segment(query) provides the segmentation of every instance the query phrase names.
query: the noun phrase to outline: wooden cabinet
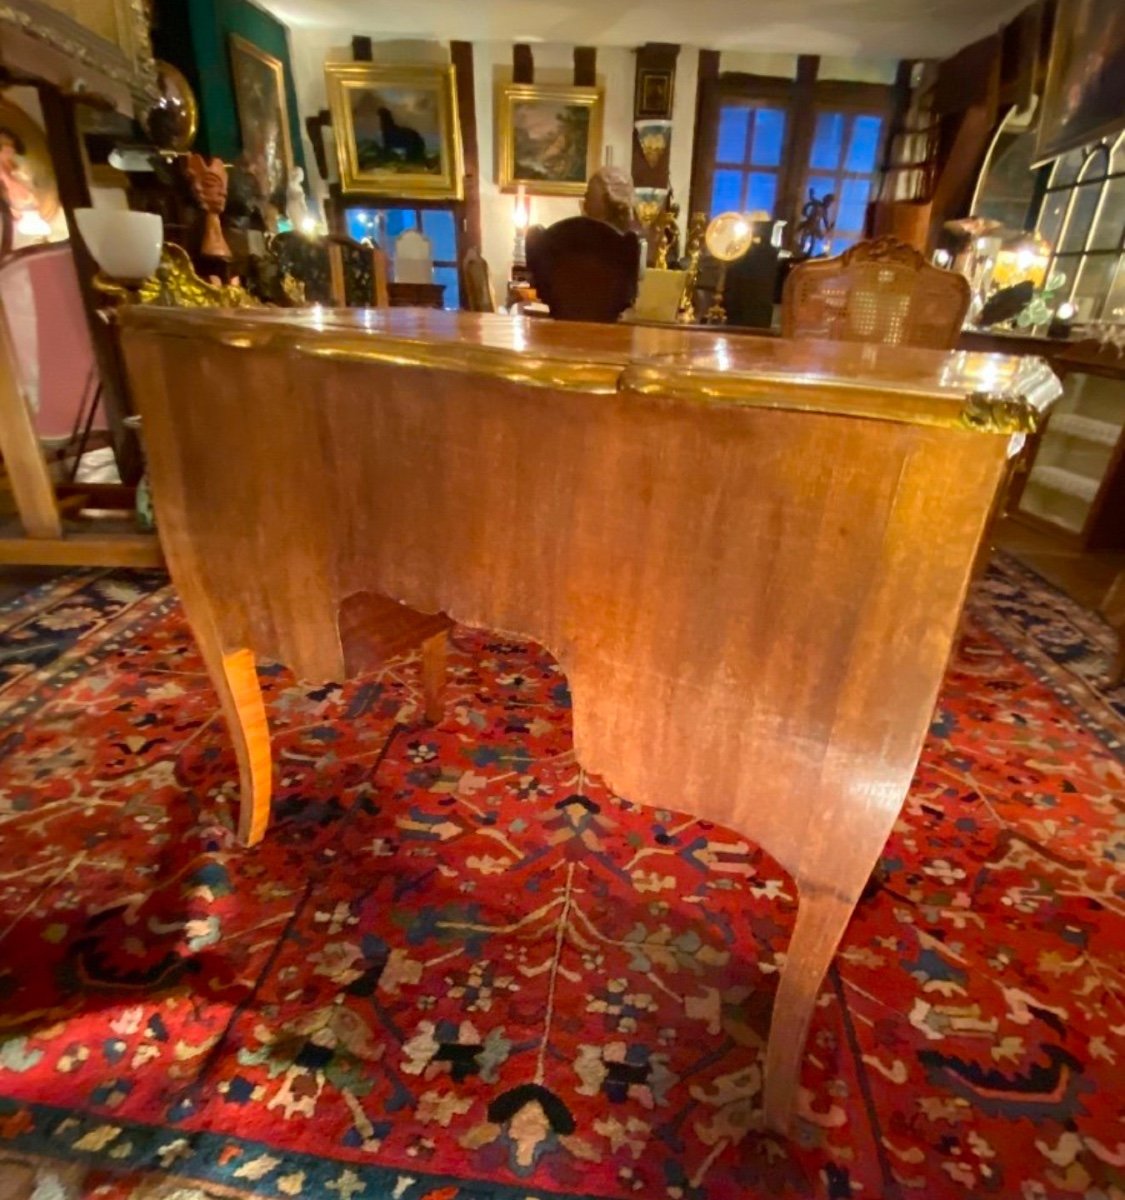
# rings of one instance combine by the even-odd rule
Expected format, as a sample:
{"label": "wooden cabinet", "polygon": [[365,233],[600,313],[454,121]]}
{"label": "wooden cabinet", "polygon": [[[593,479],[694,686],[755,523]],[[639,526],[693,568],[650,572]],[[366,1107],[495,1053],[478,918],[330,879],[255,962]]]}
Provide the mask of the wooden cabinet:
{"label": "wooden cabinet", "polygon": [[1125,371],[1117,377],[1075,369],[1064,374],[1064,393],[1041,436],[1019,499],[1018,513],[1078,537],[1089,548],[1120,548],[1125,545],[1125,511],[1122,504],[1121,470],[1125,424]]}
{"label": "wooden cabinet", "polygon": [[1016,470],[1008,499],[1007,510],[1019,519],[1061,534],[1087,550],[1125,550],[1125,352],[1092,341],[1060,342],[1038,338],[971,333],[962,336],[961,348],[1036,355],[1047,359],[1063,384],[1063,393],[1043,427],[1029,443]]}

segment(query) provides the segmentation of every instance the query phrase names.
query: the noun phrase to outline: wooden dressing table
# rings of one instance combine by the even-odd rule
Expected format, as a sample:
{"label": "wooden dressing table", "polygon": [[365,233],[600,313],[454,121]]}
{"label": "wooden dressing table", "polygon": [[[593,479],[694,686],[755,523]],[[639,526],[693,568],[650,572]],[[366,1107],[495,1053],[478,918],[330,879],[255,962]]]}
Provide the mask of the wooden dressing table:
{"label": "wooden dressing table", "polygon": [[258,656],[284,661],[304,680],[338,680],[384,654],[422,643],[431,684],[440,676],[440,643],[449,618],[539,640],[558,658],[571,687],[576,756],[629,800],[681,810],[732,827],[762,845],[796,880],[801,900],[766,1051],[765,1118],[778,1131],[789,1125],[809,1021],[823,975],[903,803],[933,711],[975,554],[1015,434],[1032,429],[1058,389],[1052,373],[1035,360],[729,336],[718,333],[403,310],[301,313],[135,308],[122,314],[125,353],[144,428],[161,534],[170,568],[221,700],[239,756],[244,840],[261,839],[268,821],[271,765],[266,718],[253,664]]}

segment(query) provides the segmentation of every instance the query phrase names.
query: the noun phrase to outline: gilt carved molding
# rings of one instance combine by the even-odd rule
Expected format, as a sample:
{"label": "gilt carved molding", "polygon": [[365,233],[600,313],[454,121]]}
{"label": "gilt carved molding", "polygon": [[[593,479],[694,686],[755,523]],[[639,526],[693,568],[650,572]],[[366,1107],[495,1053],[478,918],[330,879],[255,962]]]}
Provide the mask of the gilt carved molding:
{"label": "gilt carved molding", "polygon": [[[156,96],[156,75],[150,37],[150,18],[146,0],[109,0],[113,8],[104,10],[109,15],[116,40],[112,40],[82,21],[43,0],[23,0],[13,3],[0,1],[0,34],[6,26],[37,40],[66,57],[74,65],[71,79],[50,79],[53,84],[74,89],[82,80],[84,70],[93,72],[128,89],[137,104],[146,105]],[[93,7],[73,5],[83,15],[93,12]]]}

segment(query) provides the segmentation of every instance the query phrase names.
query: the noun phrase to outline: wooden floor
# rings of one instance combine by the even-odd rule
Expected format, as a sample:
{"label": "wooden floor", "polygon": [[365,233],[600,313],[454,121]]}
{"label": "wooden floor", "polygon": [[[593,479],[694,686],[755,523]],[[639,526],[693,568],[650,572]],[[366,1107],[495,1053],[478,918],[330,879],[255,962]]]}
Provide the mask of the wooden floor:
{"label": "wooden floor", "polygon": [[[1118,573],[1125,571],[1125,553],[1084,554],[1058,538],[1012,519],[1000,522],[992,537],[994,545],[1012,554],[1084,606],[1098,611],[1110,586]],[[60,573],[58,568],[0,565],[0,605],[26,590]]]}
{"label": "wooden floor", "polygon": [[993,535],[993,544],[1010,553],[1086,608],[1100,610],[1108,590],[1118,574],[1125,570],[1125,552],[1084,553],[1060,538],[1008,517],[998,525]]}

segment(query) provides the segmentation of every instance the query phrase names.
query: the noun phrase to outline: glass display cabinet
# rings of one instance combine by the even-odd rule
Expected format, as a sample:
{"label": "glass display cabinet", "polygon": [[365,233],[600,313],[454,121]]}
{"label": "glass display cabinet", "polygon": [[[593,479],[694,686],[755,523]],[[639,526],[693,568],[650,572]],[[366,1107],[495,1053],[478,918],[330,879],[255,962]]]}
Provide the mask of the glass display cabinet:
{"label": "glass display cabinet", "polygon": [[1022,518],[1065,534],[1087,549],[1125,549],[1125,358],[1114,347],[1088,342],[1062,346],[1051,358],[1053,367],[1063,380],[1064,390],[1028,457],[1030,465],[1015,491],[1013,509]]}

